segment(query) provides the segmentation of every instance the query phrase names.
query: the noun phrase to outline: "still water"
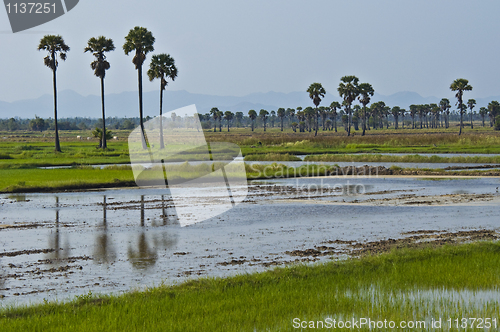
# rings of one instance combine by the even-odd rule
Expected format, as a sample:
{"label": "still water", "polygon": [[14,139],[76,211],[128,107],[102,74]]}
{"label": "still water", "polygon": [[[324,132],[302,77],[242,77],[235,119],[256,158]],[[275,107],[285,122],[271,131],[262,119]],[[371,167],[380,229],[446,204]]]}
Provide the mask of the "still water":
{"label": "still water", "polygon": [[[500,213],[497,202],[500,178],[444,179],[434,181],[417,178],[389,178],[323,177],[314,178],[270,180],[251,183],[246,200],[232,209],[210,219],[203,220],[203,214],[214,206],[216,201],[203,201],[203,189],[195,195],[185,194],[182,201],[175,203],[198,220],[184,227],[179,224],[179,216],[168,191],[156,189],[129,189],[41,194],[0,195],[0,305],[4,306],[53,300],[64,300],[86,293],[117,293],[164,283],[170,284],[201,276],[225,276],[248,272],[259,271],[289,262],[305,261],[291,255],[291,251],[313,248],[336,240],[362,242],[404,237],[404,233],[417,230],[454,231],[476,229],[499,230]],[[403,195],[418,197],[469,195],[490,195],[488,201],[463,200],[459,203],[430,205],[409,205],[391,201]],[[337,243],[334,249],[341,253],[347,246]],[[316,258],[321,261],[331,259],[330,255]]]}

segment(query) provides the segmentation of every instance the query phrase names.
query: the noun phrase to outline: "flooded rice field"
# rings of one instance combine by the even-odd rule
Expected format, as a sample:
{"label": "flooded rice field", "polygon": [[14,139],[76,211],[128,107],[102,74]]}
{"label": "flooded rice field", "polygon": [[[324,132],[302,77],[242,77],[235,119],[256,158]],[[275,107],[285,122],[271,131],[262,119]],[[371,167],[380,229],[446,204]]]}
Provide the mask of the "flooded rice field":
{"label": "flooded rice field", "polygon": [[454,242],[484,239],[496,239],[500,235],[499,178],[349,177],[319,177],[315,178],[285,179],[251,182],[245,200],[229,210],[210,218],[223,198],[213,194],[218,191],[208,187],[187,190],[174,203],[168,191],[159,189],[119,189],[83,192],[0,195],[0,305],[4,306],[67,299],[87,293],[117,293],[162,284],[170,284],[201,276],[225,276],[262,270],[289,263],[325,261],[365,253],[378,253],[400,245],[413,245],[423,241]]}

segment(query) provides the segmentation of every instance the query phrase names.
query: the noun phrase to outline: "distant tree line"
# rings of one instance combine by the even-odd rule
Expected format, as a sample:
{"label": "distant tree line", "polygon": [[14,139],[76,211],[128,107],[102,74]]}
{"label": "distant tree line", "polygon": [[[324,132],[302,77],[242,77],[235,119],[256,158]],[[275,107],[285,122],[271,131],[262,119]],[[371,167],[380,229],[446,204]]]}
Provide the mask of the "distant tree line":
{"label": "distant tree line", "polygon": [[[338,132],[339,128],[347,133],[349,124],[349,115],[339,102],[333,102],[328,106],[319,106],[317,113],[313,107],[280,108],[276,111],[260,110],[261,111],[250,110],[247,115],[242,112],[221,111],[217,108],[213,108],[209,113],[199,115],[203,129],[209,129],[216,132],[223,131],[229,131],[231,127],[238,128],[249,128],[253,131],[257,128],[290,128],[294,131],[303,132],[312,132],[317,130]],[[457,110],[451,110],[450,100],[443,98],[440,103],[412,105],[407,109],[396,106],[392,107],[388,106],[382,101],[373,103],[363,111],[362,105],[352,105],[351,123],[355,130],[363,130],[363,116],[365,116],[365,130],[390,129],[413,129],[436,128],[449,128],[451,122],[459,123],[461,115]],[[468,112],[468,121],[463,124],[473,128],[473,122],[480,122],[482,127],[493,127],[500,131],[500,103],[492,100],[487,107],[482,107],[477,111]],[[475,105],[475,101],[471,99],[467,102],[468,108]]]}
{"label": "distant tree line", "polygon": [[[51,118],[45,119],[35,116],[35,119],[22,119],[18,117],[7,119],[0,119],[0,131],[15,131],[19,130],[26,131],[36,131],[55,130],[55,121]],[[58,130],[89,130],[97,127],[102,128],[102,119],[76,117],[74,118],[60,118],[58,121]],[[139,118],[128,118],[108,117],[106,120],[106,127],[112,129],[123,129],[130,130],[136,128],[139,124]],[[149,116],[144,119],[147,120],[151,119]]]}
{"label": "distant tree line", "polygon": [[[359,83],[359,79],[355,76],[343,76],[337,91],[343,100],[342,104],[336,101],[327,106],[319,106],[326,92],[320,83],[312,83],[307,90],[315,107],[279,108],[277,112],[261,109],[258,113],[254,110],[249,110],[247,116],[241,112],[221,111],[214,106],[208,114],[199,115],[203,128],[221,132],[224,125],[229,132],[231,126],[240,127],[250,127],[253,132],[256,127],[262,127],[265,132],[267,127],[279,125],[282,132],[284,127],[290,127],[295,132],[314,132],[316,136],[320,127],[325,131],[338,131],[339,126],[345,130],[351,136],[351,125],[356,130],[362,130],[362,136],[367,130],[388,129],[391,125],[394,129],[405,128],[417,129],[430,128],[450,128],[450,121],[458,121],[460,126],[459,135],[462,133],[462,129],[466,124],[473,128],[474,122],[480,120],[484,128],[487,122],[490,127],[500,130],[500,105],[498,101],[489,102],[488,107],[480,107],[479,112],[473,111],[477,103],[473,98],[464,103],[463,96],[464,91],[471,91],[472,87],[466,79],[457,79],[450,85],[450,89],[456,92],[457,102],[457,110],[453,110],[449,100],[444,98],[438,103],[415,105],[410,105],[408,110],[397,106],[392,107],[388,106],[382,101],[373,103],[368,107],[374,92],[373,87],[368,83]],[[357,100],[359,104],[352,105]]]}

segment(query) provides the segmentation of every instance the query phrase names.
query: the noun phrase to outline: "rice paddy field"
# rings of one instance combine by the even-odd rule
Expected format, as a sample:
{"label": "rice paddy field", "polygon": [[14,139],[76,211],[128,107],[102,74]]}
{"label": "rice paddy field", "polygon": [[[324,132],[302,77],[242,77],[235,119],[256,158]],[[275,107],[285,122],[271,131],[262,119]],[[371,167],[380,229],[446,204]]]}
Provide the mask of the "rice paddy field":
{"label": "rice paddy field", "polygon": [[[437,248],[423,246],[417,250],[404,249],[373,256],[367,256],[318,265],[297,265],[255,274],[241,275],[223,279],[204,278],[173,286],[161,286],[120,296],[96,296],[91,293],[79,296],[69,303],[48,303],[35,306],[0,310],[0,326],[3,331],[109,331],[124,330],[147,331],[288,331],[313,329],[328,330],[341,327],[354,323],[354,331],[387,330],[382,326],[394,326],[403,331],[467,330],[471,331],[497,330],[500,311],[499,295],[500,275],[500,247],[498,243],[482,242]],[[440,329],[436,329],[436,321],[440,322]],[[377,327],[370,329],[370,322]]]}
{"label": "rice paddy field", "polygon": [[[402,331],[498,330],[500,315],[500,248],[495,205],[498,200],[497,170],[479,169],[481,164],[500,164],[500,133],[486,129],[467,130],[460,138],[453,130],[372,130],[365,136],[347,137],[341,132],[295,133],[272,128],[265,132],[234,128],[229,132],[204,132],[207,142],[230,142],[239,145],[246,162],[244,169],[249,180],[260,180],[249,186],[254,193],[244,201],[244,211],[212,218],[198,230],[216,236],[221,225],[231,224],[229,235],[242,239],[249,234],[237,233],[259,224],[248,242],[260,241],[260,235],[285,232],[279,241],[301,249],[285,251],[290,257],[297,250],[304,259],[274,264],[272,260],[264,269],[247,271],[243,266],[260,264],[255,252],[247,252],[244,259],[221,247],[220,241],[213,245],[229,260],[221,263],[234,267],[230,276],[203,275],[174,283],[161,278],[119,294],[94,292],[92,287],[99,287],[100,279],[82,288],[74,298],[57,301],[0,305],[0,331],[114,331],[118,330],[213,331],[290,331],[343,329],[347,322],[361,331],[390,329],[393,322]],[[123,213],[114,222],[119,227],[129,227],[135,210],[140,211],[140,227],[132,230],[133,235],[141,234],[147,239],[148,229],[162,226],[167,234],[174,230],[156,221],[167,217],[166,212],[156,215],[159,199],[144,204],[144,195],[137,199],[138,188],[115,189],[119,187],[136,187],[127,141],[130,131],[117,131],[117,139],[108,141],[108,150],[98,149],[89,132],[62,132],[60,153],[54,153],[52,133],[0,132],[0,193],[35,193],[30,196],[2,195],[1,204],[0,237],[6,245],[12,232],[30,234],[46,247],[40,234],[46,232],[50,238],[76,233],[83,234],[107,231],[113,213]],[[329,230],[338,230],[362,219],[368,230],[377,223],[392,223],[387,232],[420,215],[423,223],[414,222],[407,234],[433,232],[440,219],[450,215],[447,226],[456,232],[478,229],[483,211],[489,236],[469,238],[463,241],[449,241],[438,236],[432,242],[423,236],[410,245],[406,243],[378,251],[320,252],[323,246],[316,242],[314,249],[301,248],[314,231],[323,237],[326,231],[318,228],[318,214]],[[12,256],[24,257],[24,250],[14,248],[0,253],[0,301],[18,296],[30,296],[29,291],[15,295],[8,284],[24,280],[23,273],[34,274],[18,262],[3,264]],[[189,161],[158,172],[165,177],[166,171],[182,182],[214,171],[218,165],[202,165]],[[442,169],[407,169],[397,166],[376,168],[379,162],[478,165],[476,170],[446,171]],[[41,266],[39,278],[68,280],[70,272],[60,271],[57,259],[42,257],[33,264]],[[85,202],[87,193],[103,190],[103,203],[59,203],[59,192],[80,191]],[[384,173],[381,178],[363,180],[355,166],[349,173],[335,162],[366,162]],[[156,253],[155,259],[188,258],[189,250],[175,251],[176,244],[167,243],[164,253]],[[138,255],[122,258],[125,262],[137,260],[153,261],[151,246],[139,240]],[[115,263],[105,266],[89,253],[66,258],[89,261],[85,269],[111,268]],[[24,204],[31,204],[41,211],[38,216],[17,217],[14,208],[23,209]],[[114,190],[131,190],[134,198],[124,203],[112,202]],[[75,220],[84,217],[78,204],[90,215],[99,214],[97,228]],[[427,178],[407,178],[402,190],[394,187],[400,180],[384,176],[422,176]],[[306,190],[291,178],[310,177],[310,187]],[[186,239],[199,229],[194,226],[183,227],[181,233]],[[56,207],[36,203],[36,199],[46,200],[56,195]],[[343,232],[332,244],[343,245],[354,242],[344,238]],[[137,279],[148,277],[147,267],[139,265]],[[323,190],[325,178],[332,182],[325,193],[316,194],[319,187]],[[199,196],[185,205],[195,204],[192,213],[196,215]],[[297,219],[294,229],[284,230],[291,219]],[[400,241],[401,234],[393,238],[381,238],[382,242]],[[58,253],[58,245],[50,249],[27,248]],[[333,202],[328,201],[339,189],[343,193]],[[161,208],[172,203],[161,195]],[[361,227],[356,234],[361,238],[369,235]],[[55,212],[56,221],[41,216]],[[368,190],[368,194],[357,191],[358,185]],[[419,196],[420,190],[429,190],[433,193]],[[318,255],[330,259],[315,262]],[[309,164],[293,166],[286,162]],[[340,212],[345,219],[338,223]],[[354,205],[360,214],[352,213]],[[258,192],[265,186],[267,193]]]}

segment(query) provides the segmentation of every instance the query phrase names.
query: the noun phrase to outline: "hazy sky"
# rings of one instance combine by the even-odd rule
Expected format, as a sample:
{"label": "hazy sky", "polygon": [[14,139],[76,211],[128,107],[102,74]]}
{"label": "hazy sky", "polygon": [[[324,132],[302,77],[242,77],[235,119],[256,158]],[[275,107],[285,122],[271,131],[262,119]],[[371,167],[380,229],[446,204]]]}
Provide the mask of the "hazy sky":
{"label": "hazy sky", "polygon": [[[60,34],[71,48],[66,62],[60,64],[58,71],[58,89],[71,89],[83,95],[100,93],[99,81],[90,68],[91,54],[82,52],[89,37],[103,35],[114,40],[117,49],[108,56],[111,66],[106,77],[106,94],[137,90],[137,74],[129,56],[125,56],[122,48],[124,36],[136,25],[147,27],[156,38],[154,53],[168,53],[175,58],[180,75],[167,89],[218,95],[244,95],[249,93],[274,91],[281,92],[305,91],[311,82],[321,82],[328,92],[336,92],[340,77],[346,75],[357,75],[362,82],[370,82],[378,93],[386,95],[402,91],[414,91],[424,96],[453,97],[448,85],[456,78],[465,77],[475,89],[465,97],[472,98],[500,95],[500,70],[498,58],[500,54],[500,0],[469,1],[461,0],[302,0],[245,0],[175,1],[81,0],[73,10],[56,20],[20,33],[12,34],[5,10],[0,9],[0,43],[2,50],[0,57],[0,100],[9,101],[38,97],[52,91],[51,71],[42,64],[45,53],[36,51],[39,40],[46,34]],[[159,82],[150,83],[145,75],[144,80],[145,91],[158,90]]]}

